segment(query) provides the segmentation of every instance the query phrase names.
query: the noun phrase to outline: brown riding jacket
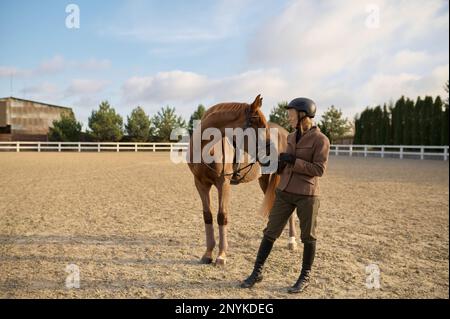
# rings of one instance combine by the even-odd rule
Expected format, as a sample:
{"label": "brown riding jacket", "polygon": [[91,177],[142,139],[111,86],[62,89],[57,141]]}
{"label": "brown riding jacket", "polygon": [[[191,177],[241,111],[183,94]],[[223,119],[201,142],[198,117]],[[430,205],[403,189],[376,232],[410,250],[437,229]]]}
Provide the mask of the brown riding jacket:
{"label": "brown riding jacket", "polygon": [[283,191],[296,194],[314,196],[319,195],[319,182],[318,177],[322,176],[326,169],[328,160],[330,145],[329,139],[322,133],[318,127],[312,126],[296,143],[296,131],[288,135],[287,140],[287,147],[286,152],[296,156],[295,164],[287,164],[280,174],[280,182],[277,188]]}

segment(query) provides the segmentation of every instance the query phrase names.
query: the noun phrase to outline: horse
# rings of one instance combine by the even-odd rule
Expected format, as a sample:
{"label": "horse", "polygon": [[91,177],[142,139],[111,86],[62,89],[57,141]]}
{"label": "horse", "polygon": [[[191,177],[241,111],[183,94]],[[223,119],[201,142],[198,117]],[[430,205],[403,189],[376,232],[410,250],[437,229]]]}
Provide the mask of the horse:
{"label": "horse", "polygon": [[[212,164],[204,163],[203,159],[199,162],[188,161],[188,165],[194,177],[194,182],[202,202],[206,241],[206,250],[200,260],[200,264],[211,264],[213,260],[213,253],[216,243],[214,235],[213,217],[210,206],[210,191],[213,184],[218,190],[218,206],[217,221],[219,228],[219,252],[215,260],[215,265],[222,266],[226,265],[226,256],[228,248],[227,231],[227,219],[229,212],[229,201],[231,185],[250,182],[258,178],[259,185],[264,194],[264,198],[259,211],[260,215],[267,217],[275,199],[275,189],[279,182],[279,177],[276,172],[268,174],[261,174],[261,165],[258,160],[250,162],[248,157],[238,163],[233,161],[228,163],[223,159],[236,151],[224,136],[221,141],[222,153],[216,151],[217,144],[212,146],[209,139],[200,141],[202,154],[207,151],[214,159]],[[251,128],[256,130],[278,128],[278,152],[284,152],[287,146],[287,130],[276,124],[268,122],[261,110],[262,98],[259,94],[251,104],[233,102],[216,104],[207,109],[200,121],[202,134],[206,128],[217,128],[223,136],[226,128],[241,128],[245,130]],[[295,218],[293,214],[289,220],[289,240],[288,247],[292,250],[296,249]],[[192,159],[194,150],[192,137],[189,142],[188,151],[189,158]],[[270,135],[266,133],[266,143],[270,143]]]}

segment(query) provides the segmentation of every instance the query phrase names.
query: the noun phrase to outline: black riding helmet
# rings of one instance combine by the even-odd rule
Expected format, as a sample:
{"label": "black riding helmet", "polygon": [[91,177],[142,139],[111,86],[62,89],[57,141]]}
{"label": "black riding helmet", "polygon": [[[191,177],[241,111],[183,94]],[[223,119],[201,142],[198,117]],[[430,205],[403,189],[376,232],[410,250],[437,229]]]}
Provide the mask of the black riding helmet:
{"label": "black riding helmet", "polygon": [[301,97],[297,98],[296,98],[289,103],[286,108],[287,109],[293,108],[300,112],[300,111],[305,113],[307,117],[314,118],[316,111],[316,106],[315,102],[308,98]]}

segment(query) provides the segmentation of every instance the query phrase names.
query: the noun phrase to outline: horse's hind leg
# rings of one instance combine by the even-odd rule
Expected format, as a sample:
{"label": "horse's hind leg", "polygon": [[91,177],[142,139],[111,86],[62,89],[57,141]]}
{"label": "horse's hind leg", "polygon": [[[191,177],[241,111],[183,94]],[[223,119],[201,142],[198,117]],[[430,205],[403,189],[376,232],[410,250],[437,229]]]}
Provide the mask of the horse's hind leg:
{"label": "horse's hind leg", "polygon": [[206,245],[206,250],[199,263],[208,264],[212,263],[212,254],[216,243],[215,242],[214,234],[213,219],[210,207],[210,192],[212,184],[204,183],[195,178],[195,184],[200,196],[202,202],[203,210],[203,216],[205,225]]}
{"label": "horse's hind leg", "polygon": [[291,250],[295,250],[297,249],[296,236],[296,231],[295,214],[292,214],[290,218],[289,219],[289,234],[288,249]]}

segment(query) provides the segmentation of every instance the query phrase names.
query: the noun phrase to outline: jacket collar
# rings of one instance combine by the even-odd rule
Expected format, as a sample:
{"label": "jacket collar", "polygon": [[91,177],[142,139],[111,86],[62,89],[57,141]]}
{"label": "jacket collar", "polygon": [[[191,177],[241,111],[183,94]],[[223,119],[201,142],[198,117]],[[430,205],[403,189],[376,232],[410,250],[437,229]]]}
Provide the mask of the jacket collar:
{"label": "jacket collar", "polygon": [[[320,129],[317,125],[313,125],[301,138],[299,141],[299,142],[304,138],[314,132],[320,131]],[[296,130],[287,137],[290,138],[290,142],[294,143],[292,144],[297,144],[296,141],[297,130]]]}

